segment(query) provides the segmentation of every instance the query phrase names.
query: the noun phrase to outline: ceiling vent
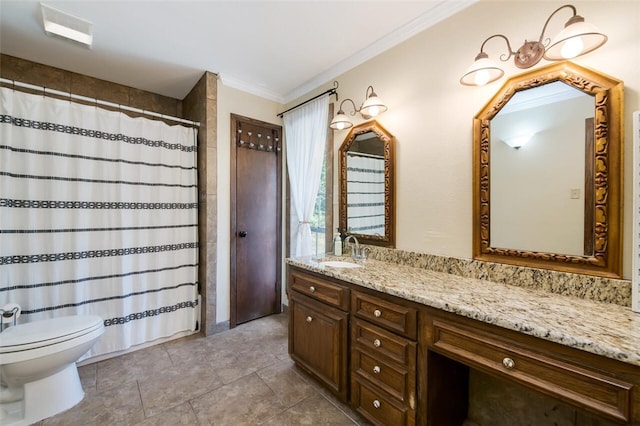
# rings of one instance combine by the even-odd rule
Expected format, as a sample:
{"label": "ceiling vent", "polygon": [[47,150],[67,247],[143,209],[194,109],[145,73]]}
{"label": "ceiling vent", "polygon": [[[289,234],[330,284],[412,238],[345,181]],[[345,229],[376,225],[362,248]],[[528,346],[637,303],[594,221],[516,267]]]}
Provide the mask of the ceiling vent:
{"label": "ceiling vent", "polygon": [[70,40],[77,44],[91,49],[93,38],[92,23],[88,21],[66,13],[41,3],[41,7],[44,29],[45,33],[49,36],[62,38],[66,40]]}

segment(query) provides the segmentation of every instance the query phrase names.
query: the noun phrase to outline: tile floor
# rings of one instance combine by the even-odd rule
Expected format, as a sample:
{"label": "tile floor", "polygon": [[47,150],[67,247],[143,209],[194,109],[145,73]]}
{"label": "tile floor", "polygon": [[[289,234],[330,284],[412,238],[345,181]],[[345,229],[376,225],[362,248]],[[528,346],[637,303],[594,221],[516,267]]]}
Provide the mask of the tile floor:
{"label": "tile floor", "polygon": [[70,410],[40,422],[38,426],[61,425],[267,425],[365,425],[365,421],[346,406],[342,404],[293,364],[288,355],[287,340],[287,318],[284,313],[253,321],[209,337],[188,337],[78,368],[86,395],[84,400]]}

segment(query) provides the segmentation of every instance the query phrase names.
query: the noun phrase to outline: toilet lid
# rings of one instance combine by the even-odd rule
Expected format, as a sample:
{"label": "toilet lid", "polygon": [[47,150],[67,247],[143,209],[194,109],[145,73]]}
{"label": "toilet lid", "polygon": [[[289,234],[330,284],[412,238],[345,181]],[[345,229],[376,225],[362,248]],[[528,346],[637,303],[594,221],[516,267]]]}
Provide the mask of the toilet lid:
{"label": "toilet lid", "polygon": [[99,316],[89,315],[76,315],[74,316],[67,316],[44,320],[35,321],[10,327],[4,330],[0,335],[0,353],[5,353],[26,350],[49,345],[72,339],[85,334],[102,327],[102,320]]}

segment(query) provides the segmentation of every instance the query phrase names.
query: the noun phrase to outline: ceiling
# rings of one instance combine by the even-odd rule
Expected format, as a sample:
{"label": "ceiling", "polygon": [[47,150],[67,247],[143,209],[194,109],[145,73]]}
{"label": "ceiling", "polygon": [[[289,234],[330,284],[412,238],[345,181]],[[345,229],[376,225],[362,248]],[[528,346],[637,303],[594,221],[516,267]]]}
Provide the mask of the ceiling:
{"label": "ceiling", "polygon": [[199,1],[103,1],[88,0],[64,1],[42,1],[47,5],[93,23],[94,42],[91,50],[58,38],[48,37],[44,32],[39,2],[26,0],[14,1],[0,0],[0,49],[2,53],[180,99],[184,98],[205,71],[217,72],[223,84],[282,103],[286,103],[331,80],[342,73],[470,5],[477,0],[353,0],[223,1],[219,0]]}

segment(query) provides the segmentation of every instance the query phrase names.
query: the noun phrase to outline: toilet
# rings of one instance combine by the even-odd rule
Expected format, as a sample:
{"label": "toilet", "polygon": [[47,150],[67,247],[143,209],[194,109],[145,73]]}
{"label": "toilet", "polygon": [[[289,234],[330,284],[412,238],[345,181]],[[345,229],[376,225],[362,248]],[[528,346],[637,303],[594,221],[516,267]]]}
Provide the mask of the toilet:
{"label": "toilet", "polygon": [[71,408],[83,399],[84,395],[75,362],[91,348],[104,331],[103,321],[100,317],[91,315],[76,315],[31,322],[9,327],[0,333],[0,424],[4,426],[28,425]]}

